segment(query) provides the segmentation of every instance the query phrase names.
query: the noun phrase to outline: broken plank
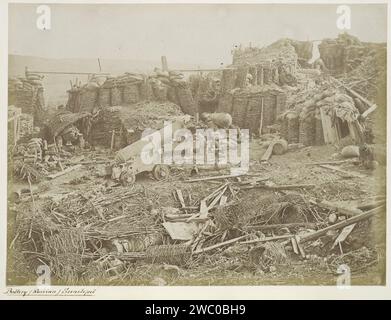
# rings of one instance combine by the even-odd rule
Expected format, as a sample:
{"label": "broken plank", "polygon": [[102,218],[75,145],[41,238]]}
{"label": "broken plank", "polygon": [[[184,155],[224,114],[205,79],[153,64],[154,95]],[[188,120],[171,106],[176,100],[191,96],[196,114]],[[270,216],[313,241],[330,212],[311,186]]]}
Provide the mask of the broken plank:
{"label": "broken plank", "polygon": [[311,199],[310,202],[311,203],[320,207],[326,209],[338,212],[338,213],[343,214],[349,216],[354,216],[363,213],[363,211],[357,208],[352,208],[346,207],[342,205],[339,203],[331,202],[326,200],[318,201]]}
{"label": "broken plank", "polygon": [[61,176],[70,172],[78,169],[82,167],[82,165],[80,164],[74,166],[70,167],[69,167],[64,170],[47,176],[49,179],[53,179],[57,177]]}
{"label": "broken plank", "polygon": [[182,191],[178,189],[176,189],[176,193],[182,208],[186,207],[185,206],[185,204],[183,196]]}
{"label": "broken plank", "polygon": [[211,176],[202,178],[198,178],[189,180],[185,180],[185,182],[195,182],[202,181],[215,180],[222,179],[233,178],[246,175],[248,174],[238,174],[236,175],[229,175]]}
{"label": "broken plank", "polygon": [[228,240],[224,242],[219,243],[211,246],[194,251],[193,254],[198,254],[210,251],[221,247],[226,245],[235,243],[247,237],[248,237],[248,235],[244,235],[233,239]]}
{"label": "broken plank", "polygon": [[327,227],[309,234],[302,235],[300,240],[302,243],[305,242],[316,239],[326,234],[328,231],[333,230],[338,230],[347,226],[361,221],[370,218],[380,212],[380,211],[385,209],[385,206],[381,206],[374,209],[365,212],[356,216],[352,217],[348,219]]}
{"label": "broken plank", "polygon": [[334,166],[328,165],[320,165],[320,167],[324,168],[341,173],[342,173],[349,176],[353,177],[362,178],[366,178],[366,176],[362,174],[354,172],[347,171]]}
{"label": "broken plank", "polygon": [[249,244],[263,242],[273,241],[283,239],[289,239],[293,237],[293,235],[282,235],[280,236],[268,237],[256,239],[249,240],[247,241],[239,242],[239,244]]}
{"label": "broken plank", "polygon": [[199,231],[199,227],[194,223],[180,222],[166,222],[162,225],[173,240],[192,240],[194,235]]}
{"label": "broken plank", "polygon": [[269,146],[265,152],[262,156],[261,158],[261,162],[268,161],[272,154],[274,146],[276,142],[277,141],[272,141]]}
{"label": "broken plank", "polygon": [[330,250],[334,249],[336,245],[337,245],[343,242],[353,230],[356,225],[356,223],[351,225],[344,227],[341,232],[335,240],[333,245],[331,249]]}
{"label": "broken plank", "polygon": [[287,190],[291,189],[308,188],[314,188],[315,186],[315,184],[293,184],[291,185],[272,185],[274,186],[268,185],[264,185],[246,186],[239,188],[242,189],[248,189],[259,188],[273,190]]}
{"label": "broken plank", "polygon": [[206,218],[208,215],[208,207],[205,200],[202,200],[200,204],[200,212],[199,217],[202,218]]}
{"label": "broken plank", "polygon": [[286,228],[297,227],[301,226],[309,228],[313,228],[317,227],[318,224],[317,223],[307,222],[299,222],[297,223],[277,224],[258,225],[254,225],[246,227],[246,229],[263,230],[271,229]]}
{"label": "broken plank", "polygon": [[291,240],[291,244],[294,252],[295,254],[299,254],[298,246],[295,238],[293,237],[289,240]]}
{"label": "broken plank", "polygon": [[225,187],[213,200],[209,205],[208,208],[208,210],[212,209],[217,203],[223,195],[224,194],[228,187],[226,185]]}
{"label": "broken plank", "polygon": [[311,162],[305,164],[307,165],[324,165],[341,164],[351,162],[353,161],[350,160],[340,160],[336,161],[327,161]]}
{"label": "broken plank", "polygon": [[226,204],[227,200],[227,196],[225,196],[223,195],[220,199],[220,206],[222,206]]}
{"label": "broken plank", "polygon": [[300,242],[300,237],[297,235],[295,235],[295,241],[299,252],[302,257],[302,258],[306,258],[306,255],[304,250]]}

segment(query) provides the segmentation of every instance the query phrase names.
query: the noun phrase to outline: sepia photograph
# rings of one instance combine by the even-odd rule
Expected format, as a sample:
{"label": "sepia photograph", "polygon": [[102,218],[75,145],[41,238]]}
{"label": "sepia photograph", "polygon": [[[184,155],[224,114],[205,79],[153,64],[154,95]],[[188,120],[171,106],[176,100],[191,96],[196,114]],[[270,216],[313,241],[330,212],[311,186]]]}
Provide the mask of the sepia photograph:
{"label": "sepia photograph", "polygon": [[82,286],[87,290],[95,286],[386,286],[387,36],[388,3],[202,3],[10,3],[8,7],[7,135],[6,194],[6,251],[4,260],[6,286],[68,286]]}

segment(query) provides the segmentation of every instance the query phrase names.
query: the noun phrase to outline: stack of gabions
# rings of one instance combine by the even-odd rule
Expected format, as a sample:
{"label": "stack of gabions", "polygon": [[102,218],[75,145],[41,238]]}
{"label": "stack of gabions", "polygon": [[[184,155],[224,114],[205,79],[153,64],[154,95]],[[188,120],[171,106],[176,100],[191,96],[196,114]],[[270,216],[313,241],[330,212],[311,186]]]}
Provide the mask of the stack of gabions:
{"label": "stack of gabions", "polygon": [[26,72],[26,77],[10,78],[8,81],[8,105],[13,105],[16,107],[21,109],[23,113],[32,115],[34,118],[34,124],[40,124],[43,120],[44,102],[44,98],[43,93],[44,91],[42,83],[43,76],[37,74]]}
{"label": "stack of gabions", "polygon": [[73,86],[68,92],[69,96],[67,104],[67,109],[73,112],[79,112],[83,111],[92,112],[94,108],[128,105],[135,104],[144,101],[155,101],[164,102],[171,101],[181,106],[183,112],[190,114],[196,114],[196,108],[190,88],[187,82],[182,74],[174,71],[166,72],[156,70],[150,77],[142,74],[129,73],[116,77],[107,77],[106,81],[100,86],[95,78],[90,79],[88,83],[83,86]]}
{"label": "stack of gabions", "polygon": [[[253,47],[235,50],[233,57],[233,67],[238,68],[236,74],[235,87],[241,88],[244,86],[247,74],[252,74],[252,85],[260,85],[274,83],[281,85],[287,84],[290,85],[294,85],[296,81],[294,76],[296,71],[298,56],[290,39],[282,39],[266,47],[262,48],[253,48]],[[230,77],[227,73],[225,76],[223,74],[223,87],[229,87],[231,86],[224,83],[226,80],[229,84]]]}
{"label": "stack of gabions", "polygon": [[234,124],[244,129],[248,129],[253,133],[258,133],[261,124],[262,122],[262,128],[275,124],[278,117],[280,115],[285,111],[285,103],[286,97],[283,91],[276,86],[257,86],[249,88],[236,90],[223,94],[220,98],[217,112],[223,112],[231,114]]}

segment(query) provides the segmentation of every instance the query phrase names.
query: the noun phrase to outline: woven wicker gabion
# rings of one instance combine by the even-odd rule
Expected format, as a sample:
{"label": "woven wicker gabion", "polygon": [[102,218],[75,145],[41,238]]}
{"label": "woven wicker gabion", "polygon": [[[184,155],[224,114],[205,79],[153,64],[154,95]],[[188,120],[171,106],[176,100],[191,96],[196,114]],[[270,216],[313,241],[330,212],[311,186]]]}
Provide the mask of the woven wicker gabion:
{"label": "woven wicker gabion", "polygon": [[214,220],[219,228],[223,230],[227,229],[231,229],[247,225],[251,220],[259,216],[262,216],[272,204],[276,202],[277,198],[274,194],[270,196],[265,196],[254,199],[254,198],[243,199],[239,202],[235,204],[231,205],[218,207],[213,214]]}
{"label": "woven wicker gabion", "polygon": [[91,112],[94,108],[96,106],[98,95],[98,89],[86,89],[88,88],[81,90],[80,97],[80,112],[84,111],[87,112]]}
{"label": "woven wicker gabion", "polygon": [[189,87],[184,88],[178,87],[177,88],[177,95],[180,107],[184,113],[192,115],[195,115],[198,110],[197,105],[194,100],[191,91]]}
{"label": "woven wicker gabion", "polygon": [[191,255],[190,248],[189,246],[182,244],[177,245],[165,245],[151,246],[147,248],[146,253],[146,257],[150,262],[155,263],[166,263],[176,265],[182,265],[186,263],[189,259]]}
{"label": "woven wicker gabion", "polygon": [[105,88],[101,87],[99,91],[99,96],[98,103],[100,107],[104,107],[112,105],[111,104],[111,89],[109,88]]}
{"label": "woven wicker gabion", "polygon": [[178,105],[180,105],[180,103],[177,94],[177,88],[172,86],[170,86],[167,91],[167,97],[168,101],[172,102]]}
{"label": "woven wicker gabion", "polygon": [[45,256],[49,261],[51,271],[60,279],[68,283],[76,283],[78,280],[83,269],[82,259],[82,255],[86,248],[85,240],[83,234],[76,229],[74,230],[68,230],[64,229],[49,236],[43,244],[43,249]]}
{"label": "woven wicker gabion", "polygon": [[234,97],[232,110],[232,114],[233,123],[241,127],[245,126],[246,112],[248,102],[248,98],[245,96],[237,96],[239,97]]}
{"label": "woven wicker gabion", "polygon": [[34,126],[33,121],[34,123],[34,117],[31,115],[22,113],[20,116],[20,137],[26,136],[32,134],[33,132]]}
{"label": "woven wicker gabion", "polygon": [[136,103],[140,100],[139,89],[137,84],[130,84],[132,85],[127,85],[124,87],[123,94],[123,102],[126,104],[131,104]]}
{"label": "woven wicker gabion", "polygon": [[249,71],[249,67],[245,66],[244,66],[237,68],[236,74],[235,87],[238,88],[244,88],[246,84],[246,81],[247,75]]}
{"label": "woven wicker gabion", "polygon": [[278,122],[277,122],[280,126],[280,133],[281,137],[285,139],[288,143],[288,123],[287,119],[283,116],[281,116],[278,120]]}
{"label": "woven wicker gabion", "polygon": [[315,119],[315,145],[322,145],[325,143],[324,138],[322,122],[319,116],[316,116]]}
{"label": "woven wicker gabion", "polygon": [[220,112],[231,113],[232,110],[233,96],[232,94],[227,93],[220,96],[217,109],[217,112]]}
{"label": "woven wicker gabion", "polygon": [[315,118],[311,116],[309,116],[300,120],[299,139],[299,143],[301,143],[306,146],[314,145],[315,143]]}
{"label": "woven wicker gabion", "polygon": [[288,143],[298,143],[299,141],[299,124],[300,126],[299,116],[295,113],[288,113],[285,118],[286,123],[287,133],[286,139]]}
{"label": "woven wicker gabion", "polygon": [[235,71],[232,69],[226,69],[222,72],[221,91],[224,93],[231,90],[235,88]]}
{"label": "woven wicker gabion", "polygon": [[271,84],[273,80],[273,76],[272,69],[270,68],[264,68],[263,71],[264,84]]}
{"label": "woven wicker gabion", "polygon": [[154,99],[154,96],[152,87],[150,81],[145,80],[139,84],[139,97],[141,101],[148,100],[146,101],[150,101]]}
{"label": "woven wicker gabion", "polygon": [[123,87],[113,87],[111,90],[111,105],[113,106],[117,106],[122,104],[123,92]]}

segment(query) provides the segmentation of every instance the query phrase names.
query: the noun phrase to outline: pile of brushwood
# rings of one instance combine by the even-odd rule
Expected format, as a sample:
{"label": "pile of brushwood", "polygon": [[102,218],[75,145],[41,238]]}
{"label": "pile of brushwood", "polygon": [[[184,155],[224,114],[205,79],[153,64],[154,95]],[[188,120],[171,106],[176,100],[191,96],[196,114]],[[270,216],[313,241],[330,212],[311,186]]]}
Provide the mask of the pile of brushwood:
{"label": "pile of brushwood", "polygon": [[[164,207],[160,202],[160,194],[137,184],[130,188],[102,185],[82,191],[75,191],[56,199],[40,197],[31,194],[32,199],[26,199],[13,208],[16,218],[14,238],[9,246],[19,245],[24,259],[34,271],[37,265],[47,264],[58,283],[68,284],[93,283],[108,283],[133,278],[128,269],[137,265],[168,265],[190,271],[202,267],[207,269],[240,266],[264,272],[273,272],[280,266],[288,266],[294,261],[313,261],[317,259],[332,273],[343,256],[360,270],[377,262],[376,252],[362,238],[363,233],[367,234],[371,219],[375,214],[384,210],[385,199],[373,199],[364,206],[347,207],[308,197],[304,190],[311,189],[315,185],[277,185],[257,175],[247,175],[239,177],[213,176],[182,181],[187,185],[196,186],[201,192],[193,196],[174,188],[172,202],[164,201]],[[207,180],[223,181],[207,191],[205,184]]]}

